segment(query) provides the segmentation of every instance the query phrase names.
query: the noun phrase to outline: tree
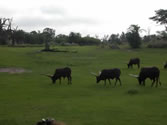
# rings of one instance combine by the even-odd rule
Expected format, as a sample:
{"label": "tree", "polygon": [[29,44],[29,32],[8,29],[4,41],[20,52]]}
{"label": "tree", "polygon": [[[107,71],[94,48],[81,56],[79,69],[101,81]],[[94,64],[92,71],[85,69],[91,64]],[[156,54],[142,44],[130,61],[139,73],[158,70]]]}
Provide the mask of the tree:
{"label": "tree", "polygon": [[116,43],[120,44],[119,34],[111,34],[108,40],[108,42],[112,43]]}
{"label": "tree", "polygon": [[126,37],[130,46],[133,48],[139,48],[141,44],[141,39],[139,34],[140,28],[138,25],[132,25],[128,28],[128,32],[126,33]]}
{"label": "tree", "polygon": [[127,40],[126,35],[123,31],[120,36],[120,41],[121,43],[126,42],[127,42]]}
{"label": "tree", "polygon": [[88,34],[88,36],[81,38],[80,43],[79,41],[79,45],[99,45],[101,41],[100,40],[100,39],[92,37],[91,38]]}
{"label": "tree", "polygon": [[45,43],[45,50],[48,51],[50,50],[50,43],[53,39],[55,35],[55,30],[50,28],[46,28],[43,30],[43,34]]}
{"label": "tree", "polygon": [[109,35],[104,35],[102,39],[101,38],[102,43],[107,43],[109,38]]}
{"label": "tree", "polygon": [[69,43],[75,43],[79,44],[79,42],[81,39],[81,35],[82,34],[78,33],[71,32],[69,35]]}
{"label": "tree", "polygon": [[14,38],[17,44],[24,44],[25,34],[26,33],[22,30],[16,30],[13,35],[14,35]]}
{"label": "tree", "polygon": [[160,39],[167,40],[167,32],[165,31],[157,31],[158,36]]}
{"label": "tree", "polygon": [[54,40],[54,42],[59,44],[63,44],[68,42],[68,36],[63,34],[60,34],[56,36]]}
{"label": "tree", "polygon": [[11,29],[11,25],[12,19],[6,18],[0,18],[0,44],[7,44],[7,42],[9,39]]}
{"label": "tree", "polygon": [[162,9],[156,10],[155,13],[156,13],[155,16],[148,18],[154,21],[156,21],[156,23],[160,23],[161,25],[165,25],[166,30],[167,32],[167,25],[166,27],[167,23],[167,10]]}

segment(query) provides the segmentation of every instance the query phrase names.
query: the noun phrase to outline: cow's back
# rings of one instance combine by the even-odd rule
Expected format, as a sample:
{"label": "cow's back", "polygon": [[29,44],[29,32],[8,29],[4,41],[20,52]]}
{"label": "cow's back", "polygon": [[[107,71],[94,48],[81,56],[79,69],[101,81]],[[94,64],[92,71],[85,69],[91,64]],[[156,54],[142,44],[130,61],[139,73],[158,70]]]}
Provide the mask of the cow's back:
{"label": "cow's back", "polygon": [[139,64],[140,63],[140,59],[138,58],[134,58],[130,59],[130,62],[128,63],[135,64]]}
{"label": "cow's back", "polygon": [[139,76],[143,78],[150,78],[151,79],[158,78],[160,74],[160,70],[156,67],[143,67],[145,68],[141,68],[141,70]]}
{"label": "cow's back", "polygon": [[71,69],[67,67],[63,68],[56,69],[55,74],[59,75],[57,76],[67,77],[71,76]]}
{"label": "cow's back", "polygon": [[120,69],[116,68],[112,68],[114,69],[106,69],[102,70],[100,76],[107,79],[108,78],[114,78],[119,77],[121,73]]}

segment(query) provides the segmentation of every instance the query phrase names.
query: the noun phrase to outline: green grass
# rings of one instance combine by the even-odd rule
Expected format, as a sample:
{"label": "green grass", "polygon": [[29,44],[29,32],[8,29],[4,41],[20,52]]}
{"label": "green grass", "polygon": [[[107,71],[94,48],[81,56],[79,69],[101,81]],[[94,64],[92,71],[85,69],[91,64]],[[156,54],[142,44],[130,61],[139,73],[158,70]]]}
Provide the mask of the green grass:
{"label": "green grass", "polygon": [[[34,125],[40,119],[48,117],[52,117],[58,120],[63,121],[69,125],[98,125],[96,124],[105,125],[165,125],[167,121],[166,119],[167,115],[167,70],[163,70],[163,64],[167,59],[167,49],[145,49],[129,50],[125,49],[117,50],[103,49],[93,46],[79,47],[75,47],[56,47],[59,49],[72,51],[69,53],[38,52],[43,48],[38,47],[28,48],[30,47],[20,48],[0,47],[0,67],[18,67],[27,69],[33,71],[30,73],[16,74],[0,73],[0,125]],[[157,66],[160,68],[161,72],[160,78],[163,85],[155,89],[155,87],[151,88],[151,81],[146,79],[146,86],[144,87],[139,86],[136,79],[128,76],[129,73],[138,74],[139,70],[135,65],[133,69],[127,69],[127,65],[125,63],[132,57],[137,57],[141,58],[142,66]],[[116,67],[120,68],[122,73],[121,76],[122,84],[121,88],[118,83],[116,87],[114,87],[114,80],[110,86],[107,81],[107,86],[104,86],[103,81],[96,85],[95,77],[89,73],[94,72],[98,73],[102,68],[113,68]],[[65,67],[66,65],[72,68],[72,85],[67,85],[67,80],[62,80],[62,84],[52,84],[50,79],[44,76],[41,76],[40,73],[52,74],[56,68]],[[73,51],[77,51],[77,53],[71,53]]]}

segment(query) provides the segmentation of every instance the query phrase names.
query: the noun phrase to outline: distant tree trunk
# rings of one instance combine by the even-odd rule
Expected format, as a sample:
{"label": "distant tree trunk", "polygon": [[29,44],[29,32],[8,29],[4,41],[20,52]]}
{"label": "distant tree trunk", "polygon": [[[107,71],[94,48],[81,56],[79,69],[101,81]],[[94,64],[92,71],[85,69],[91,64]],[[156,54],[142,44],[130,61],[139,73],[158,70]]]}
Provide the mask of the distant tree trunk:
{"label": "distant tree trunk", "polygon": [[55,30],[54,30],[50,28],[46,28],[43,30],[43,34],[45,43],[45,51],[50,51],[50,43],[53,39],[55,35]]}

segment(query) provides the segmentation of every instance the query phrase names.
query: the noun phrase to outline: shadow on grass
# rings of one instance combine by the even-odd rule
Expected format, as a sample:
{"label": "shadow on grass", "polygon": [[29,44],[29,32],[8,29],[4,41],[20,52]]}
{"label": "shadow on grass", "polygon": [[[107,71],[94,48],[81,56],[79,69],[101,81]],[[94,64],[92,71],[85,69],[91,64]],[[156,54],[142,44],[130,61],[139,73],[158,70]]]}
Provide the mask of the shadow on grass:
{"label": "shadow on grass", "polygon": [[67,53],[68,52],[73,53],[77,53],[77,51],[75,50],[70,50],[72,51],[66,50],[54,49],[48,49],[50,50],[46,49],[44,49],[39,52],[62,52]]}
{"label": "shadow on grass", "polygon": [[139,92],[139,90],[135,88],[131,88],[133,89],[129,89],[127,92],[127,94],[132,95],[137,95]]}

